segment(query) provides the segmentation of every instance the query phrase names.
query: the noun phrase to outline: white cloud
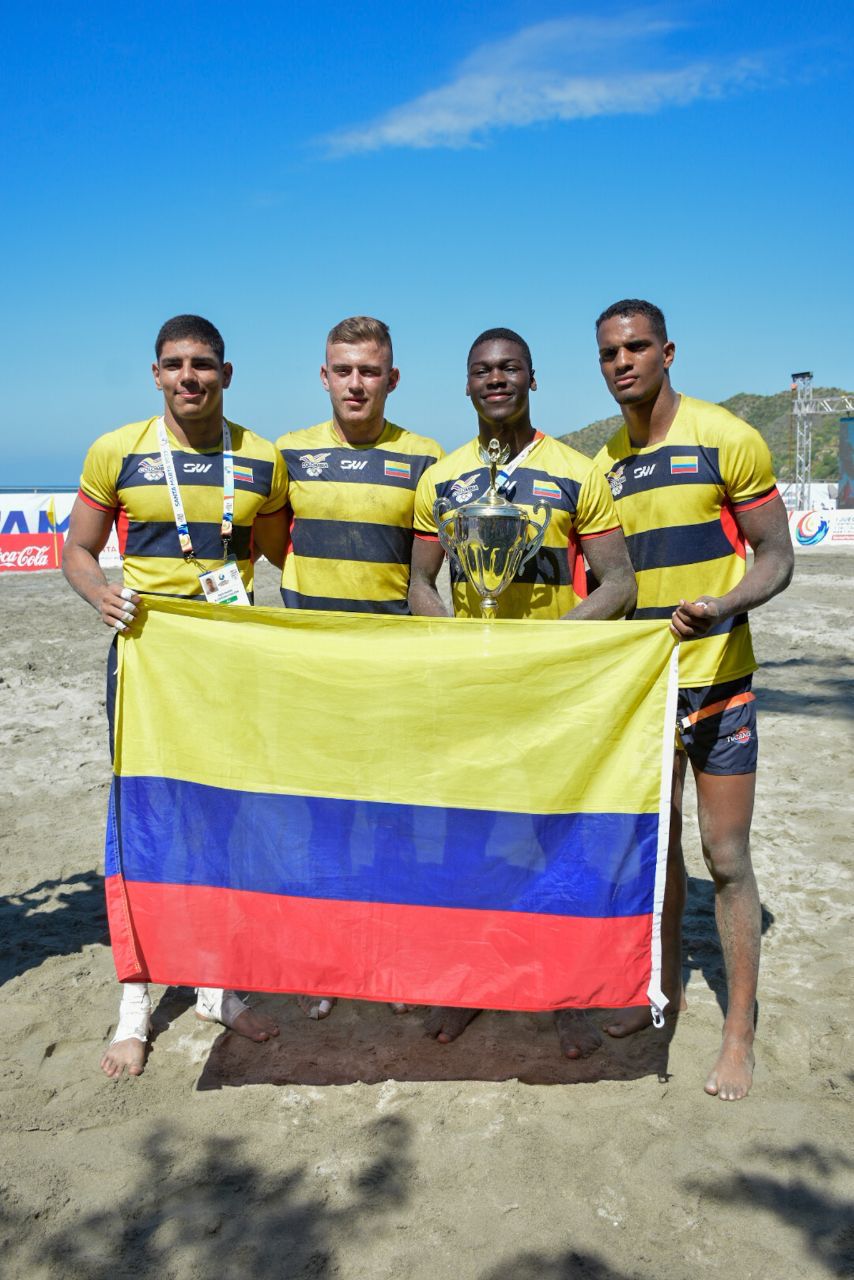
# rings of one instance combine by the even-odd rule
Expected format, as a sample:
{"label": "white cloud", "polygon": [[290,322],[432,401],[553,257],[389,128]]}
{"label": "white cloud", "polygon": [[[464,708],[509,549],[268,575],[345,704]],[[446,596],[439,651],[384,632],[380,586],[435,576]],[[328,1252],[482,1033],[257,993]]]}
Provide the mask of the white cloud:
{"label": "white cloud", "polygon": [[[675,62],[661,46],[664,37],[679,29],[673,21],[641,15],[632,17],[562,19],[533,25],[504,40],[480,46],[459,65],[453,78],[447,83],[398,106],[367,123],[341,129],[322,140],[330,154],[337,156],[392,147],[423,149],[440,147],[457,148],[479,145],[491,130],[606,115],[650,113],[665,107],[719,96],[752,83],[763,74],[760,60]],[[659,63],[657,67],[638,65],[642,46],[646,46],[647,60]]]}

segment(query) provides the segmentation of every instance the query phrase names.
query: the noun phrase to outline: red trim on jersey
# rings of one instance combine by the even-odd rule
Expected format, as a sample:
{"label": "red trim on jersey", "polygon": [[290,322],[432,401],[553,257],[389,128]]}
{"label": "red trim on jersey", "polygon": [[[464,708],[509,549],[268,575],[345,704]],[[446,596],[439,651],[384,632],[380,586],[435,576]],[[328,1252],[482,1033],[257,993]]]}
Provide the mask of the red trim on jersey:
{"label": "red trim on jersey", "polygon": [[417,539],[429,542],[439,542],[438,534],[432,534],[424,533],[414,530],[414,535]]}
{"label": "red trim on jersey", "polygon": [[85,504],[94,509],[105,513],[114,514],[118,511],[118,508],[104,505],[91,498],[90,498],[81,487],[78,491],[78,496]]}
{"label": "red trim on jersey", "polygon": [[772,489],[757,497],[738,504],[732,504],[734,511],[739,512],[746,511],[764,505],[768,502],[779,496],[780,496],[776,484]]}
{"label": "red trim on jersey", "polygon": [[581,547],[581,542],[579,536],[573,526],[570,530],[567,547],[567,557],[572,587],[576,596],[581,599],[586,598],[588,594],[587,585],[587,572]]}
{"label": "red trim on jersey", "polygon": [[721,509],[720,519],[724,535],[732,546],[735,553],[743,559],[746,559],[746,542],[737,522],[733,507],[728,498]]}
{"label": "red trim on jersey", "polygon": [[127,542],[129,521],[126,509],[121,505],[117,508],[115,523],[120,554],[124,557]]}
{"label": "red trim on jersey", "polygon": [[605,536],[606,536],[622,528],[619,524],[617,525],[605,530],[592,533],[586,533],[581,536],[582,547],[585,541]]}

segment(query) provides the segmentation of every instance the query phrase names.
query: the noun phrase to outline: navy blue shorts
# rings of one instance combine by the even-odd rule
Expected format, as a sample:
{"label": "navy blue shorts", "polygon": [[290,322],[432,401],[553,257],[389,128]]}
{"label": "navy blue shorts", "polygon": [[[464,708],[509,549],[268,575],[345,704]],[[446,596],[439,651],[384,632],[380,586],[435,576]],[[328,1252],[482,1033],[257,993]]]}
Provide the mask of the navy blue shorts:
{"label": "navy blue shorts", "polygon": [[754,773],[757,767],[758,749],[755,696],[752,691],[752,675],[735,680],[698,688],[679,688],[677,708],[677,749],[685,750],[693,766],[702,772],[724,776]]}

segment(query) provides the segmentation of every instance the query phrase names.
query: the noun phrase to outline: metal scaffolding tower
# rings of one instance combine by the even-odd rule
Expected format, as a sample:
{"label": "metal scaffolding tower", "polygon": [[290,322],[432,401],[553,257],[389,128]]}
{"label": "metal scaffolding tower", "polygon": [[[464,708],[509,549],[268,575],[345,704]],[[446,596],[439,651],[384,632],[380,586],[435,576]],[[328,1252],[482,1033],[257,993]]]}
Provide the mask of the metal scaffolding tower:
{"label": "metal scaffolding tower", "polygon": [[795,461],[794,494],[796,510],[806,510],[809,506],[810,489],[812,477],[812,429],[814,419],[822,415],[831,414],[854,413],[854,396],[848,395],[817,397],[813,394],[812,384],[813,374],[809,372],[792,373],[792,410],[795,426]]}

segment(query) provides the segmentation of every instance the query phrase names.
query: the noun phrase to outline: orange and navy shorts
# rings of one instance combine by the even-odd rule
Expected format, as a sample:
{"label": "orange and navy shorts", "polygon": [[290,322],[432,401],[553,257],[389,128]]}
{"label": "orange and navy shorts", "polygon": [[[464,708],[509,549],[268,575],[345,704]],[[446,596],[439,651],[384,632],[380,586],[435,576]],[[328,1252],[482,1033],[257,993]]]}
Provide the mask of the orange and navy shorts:
{"label": "orange and navy shorts", "polygon": [[700,771],[723,776],[753,773],[757,769],[758,748],[755,695],[752,691],[752,675],[735,680],[698,688],[679,688],[677,708],[677,749],[685,750],[693,766]]}

